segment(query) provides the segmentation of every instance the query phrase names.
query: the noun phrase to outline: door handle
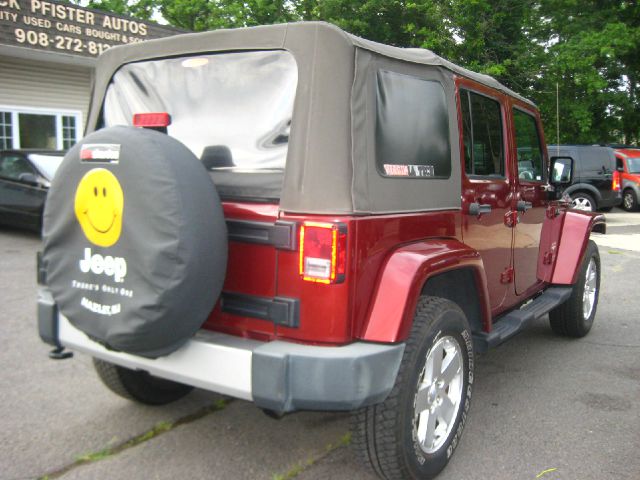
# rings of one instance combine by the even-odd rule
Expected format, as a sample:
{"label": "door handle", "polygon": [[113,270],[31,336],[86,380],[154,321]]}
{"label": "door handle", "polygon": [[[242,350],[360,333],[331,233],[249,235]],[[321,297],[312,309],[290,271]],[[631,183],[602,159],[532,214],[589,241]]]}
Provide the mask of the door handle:
{"label": "door handle", "polygon": [[532,202],[529,202],[521,200],[517,202],[517,211],[523,213],[527,211],[533,207],[533,206]]}
{"label": "door handle", "polygon": [[469,204],[469,207],[468,214],[474,216],[482,216],[480,215],[491,213],[492,209],[491,205],[487,204],[483,204],[475,203],[476,202]]}

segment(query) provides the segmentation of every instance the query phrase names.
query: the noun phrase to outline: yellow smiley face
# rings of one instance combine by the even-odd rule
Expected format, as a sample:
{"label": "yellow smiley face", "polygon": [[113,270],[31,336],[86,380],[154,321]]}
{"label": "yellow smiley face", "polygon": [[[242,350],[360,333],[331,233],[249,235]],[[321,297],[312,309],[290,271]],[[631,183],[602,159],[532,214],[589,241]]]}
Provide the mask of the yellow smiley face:
{"label": "yellow smiley face", "polygon": [[110,171],[103,168],[95,168],[86,173],[78,184],[75,196],[74,210],[79,223],[85,235],[89,241],[98,246],[107,247],[114,245],[118,240],[121,234],[124,197],[122,189],[116,177]]}

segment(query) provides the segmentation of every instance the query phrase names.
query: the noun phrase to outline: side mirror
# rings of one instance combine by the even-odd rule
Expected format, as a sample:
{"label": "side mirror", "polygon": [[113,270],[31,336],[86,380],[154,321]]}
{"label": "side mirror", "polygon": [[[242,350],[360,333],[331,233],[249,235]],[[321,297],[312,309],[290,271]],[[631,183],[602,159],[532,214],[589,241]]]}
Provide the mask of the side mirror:
{"label": "side mirror", "polygon": [[573,159],[570,157],[551,157],[550,176],[550,184],[551,184],[557,187],[565,187],[571,184],[573,179]]}
{"label": "side mirror", "polygon": [[572,184],[573,176],[573,159],[570,157],[551,157],[549,181],[550,187],[548,194],[548,200],[558,200],[562,198],[565,188]]}
{"label": "side mirror", "polygon": [[19,175],[18,180],[23,183],[35,186],[38,186],[39,184],[37,177],[32,173],[23,173]]}
{"label": "side mirror", "polygon": [[616,166],[616,171],[623,173],[624,172],[624,168],[622,166],[618,166],[617,168]]}

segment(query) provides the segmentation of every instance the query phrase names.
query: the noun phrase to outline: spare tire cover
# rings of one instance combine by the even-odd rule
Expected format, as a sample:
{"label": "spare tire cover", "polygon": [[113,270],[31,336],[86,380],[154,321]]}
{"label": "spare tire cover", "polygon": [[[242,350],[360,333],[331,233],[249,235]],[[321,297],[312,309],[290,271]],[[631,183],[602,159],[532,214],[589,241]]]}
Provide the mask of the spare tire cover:
{"label": "spare tire cover", "polygon": [[113,127],[97,131],[87,136],[67,153],[52,183],[45,206],[43,231],[44,245],[43,257],[47,282],[60,311],[74,326],[108,348],[152,358],[173,352],[196,332],[209,316],[222,289],[227,262],[227,233],[220,201],[210,177],[199,160],[180,142],[160,132],[130,127]]}

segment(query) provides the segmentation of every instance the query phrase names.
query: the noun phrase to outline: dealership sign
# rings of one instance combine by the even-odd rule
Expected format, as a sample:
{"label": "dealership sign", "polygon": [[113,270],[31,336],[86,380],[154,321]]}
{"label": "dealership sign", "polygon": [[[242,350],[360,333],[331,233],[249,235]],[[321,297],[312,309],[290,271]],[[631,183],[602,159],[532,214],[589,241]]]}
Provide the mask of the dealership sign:
{"label": "dealership sign", "polygon": [[183,33],[177,29],[118,15],[80,7],[70,4],[39,0],[0,0],[0,44],[92,57],[96,56],[112,46],[131,43]]}

